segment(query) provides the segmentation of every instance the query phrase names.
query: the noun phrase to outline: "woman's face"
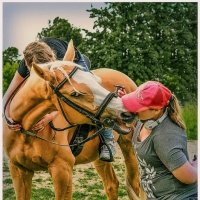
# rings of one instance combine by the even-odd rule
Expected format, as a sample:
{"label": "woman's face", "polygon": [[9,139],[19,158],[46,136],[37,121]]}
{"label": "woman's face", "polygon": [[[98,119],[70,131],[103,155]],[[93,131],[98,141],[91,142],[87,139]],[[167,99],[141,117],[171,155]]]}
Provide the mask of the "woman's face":
{"label": "woman's face", "polygon": [[141,120],[146,120],[153,119],[155,120],[159,118],[162,113],[163,113],[161,109],[159,110],[151,109],[149,109],[144,111],[138,112],[138,118]]}

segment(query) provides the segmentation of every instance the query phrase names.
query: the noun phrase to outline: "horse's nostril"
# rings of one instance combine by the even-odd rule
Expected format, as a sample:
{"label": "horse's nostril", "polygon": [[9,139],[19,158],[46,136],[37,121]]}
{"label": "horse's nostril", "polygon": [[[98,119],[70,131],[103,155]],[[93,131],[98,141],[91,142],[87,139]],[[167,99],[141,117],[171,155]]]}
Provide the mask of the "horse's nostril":
{"label": "horse's nostril", "polygon": [[127,112],[123,112],[121,115],[122,120],[127,123],[132,123],[136,115],[133,113]]}

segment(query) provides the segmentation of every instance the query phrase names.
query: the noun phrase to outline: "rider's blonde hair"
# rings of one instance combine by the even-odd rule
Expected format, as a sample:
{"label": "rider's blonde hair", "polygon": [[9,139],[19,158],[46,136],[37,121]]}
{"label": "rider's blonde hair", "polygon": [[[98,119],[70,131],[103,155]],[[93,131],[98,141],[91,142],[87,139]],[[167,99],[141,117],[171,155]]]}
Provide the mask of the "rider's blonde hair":
{"label": "rider's blonde hair", "polygon": [[33,62],[38,63],[44,63],[54,61],[56,60],[56,56],[54,52],[46,43],[40,41],[36,41],[27,45],[27,46],[23,52],[25,61],[29,68],[30,67],[31,67]]}
{"label": "rider's blonde hair", "polygon": [[171,99],[169,103],[167,108],[168,110],[169,115],[172,121],[178,125],[180,127],[184,129],[186,129],[186,125],[185,124],[182,116],[182,112],[181,107],[178,100],[174,94],[173,94]]}

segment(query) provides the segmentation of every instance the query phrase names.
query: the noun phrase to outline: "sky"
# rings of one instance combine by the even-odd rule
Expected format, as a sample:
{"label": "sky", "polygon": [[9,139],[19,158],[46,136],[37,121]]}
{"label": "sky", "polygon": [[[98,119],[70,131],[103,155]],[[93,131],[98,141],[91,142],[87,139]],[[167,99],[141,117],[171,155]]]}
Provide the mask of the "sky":
{"label": "sky", "polygon": [[62,2],[58,3],[52,2],[41,2],[43,3],[35,2],[3,2],[3,51],[9,47],[15,47],[19,49],[19,53],[22,54],[23,50],[26,46],[28,44],[36,39],[37,33],[41,32],[42,28],[48,27],[48,20],[52,20],[58,17],[66,19],[74,26],[78,28],[82,28],[87,29],[91,31],[93,30],[93,19],[89,18],[89,14],[86,10],[91,8],[91,3],[95,8],[99,8],[105,5],[103,2],[93,2],[95,3],[87,2]]}

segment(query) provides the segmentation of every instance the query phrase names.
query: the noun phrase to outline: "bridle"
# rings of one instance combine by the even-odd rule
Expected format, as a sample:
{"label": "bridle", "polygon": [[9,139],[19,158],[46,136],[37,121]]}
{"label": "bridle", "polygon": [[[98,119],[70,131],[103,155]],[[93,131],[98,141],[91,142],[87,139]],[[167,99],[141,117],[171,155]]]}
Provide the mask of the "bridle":
{"label": "bridle", "polygon": [[[63,115],[66,121],[71,124],[68,119],[65,113],[61,103],[60,100],[61,100],[68,105],[91,120],[92,123],[98,127],[101,127],[105,125],[109,126],[109,122],[110,123],[110,125],[112,120],[107,118],[102,122],[101,123],[100,118],[107,106],[114,97],[117,97],[117,91],[113,92],[110,92],[106,97],[102,103],[99,107],[96,113],[94,115],[93,113],[78,105],[72,101],[68,98],[63,95],[60,91],[60,90],[63,86],[65,84],[68,82],[68,78],[64,78],[55,88],[51,83],[50,86],[55,94],[56,94],[58,102],[58,104]],[[72,70],[68,75],[69,78],[72,78],[75,73],[80,69],[78,66],[75,66]]]}
{"label": "bridle", "polygon": [[[56,87],[49,83],[50,86],[57,97],[59,107],[65,120],[71,125],[65,128],[58,128],[54,127],[53,123],[51,121],[49,124],[52,129],[58,131],[63,131],[78,125],[79,124],[71,124],[68,119],[65,113],[60,100],[61,100],[68,105],[80,113],[88,117],[97,128],[97,131],[92,135],[81,142],[76,144],[72,145],[59,144],[53,141],[50,141],[44,138],[39,136],[36,134],[29,131],[26,131],[22,128],[20,132],[27,135],[34,137],[56,145],[63,146],[77,146],[82,144],[92,139],[97,136],[104,130],[105,130],[105,126],[107,126],[111,127],[115,130],[122,134],[128,134],[128,132],[120,129],[116,125],[113,119],[107,118],[104,119],[101,123],[100,118],[107,106],[114,97],[117,97],[117,90],[123,87],[118,85],[116,87],[116,91],[112,92],[109,93],[99,107],[96,113],[94,114],[71,101],[71,100],[67,98],[59,91],[64,85],[64,84],[68,82],[68,78],[64,78]],[[17,92],[21,87],[27,79],[30,76],[28,75],[19,86],[15,89],[10,97],[7,101],[4,107],[4,115],[5,119],[9,125],[13,125],[17,122],[11,122],[6,116],[5,111],[8,104],[13,98]],[[72,70],[68,75],[69,78],[73,78],[71,77],[76,73],[79,68],[78,66],[75,66]]]}

